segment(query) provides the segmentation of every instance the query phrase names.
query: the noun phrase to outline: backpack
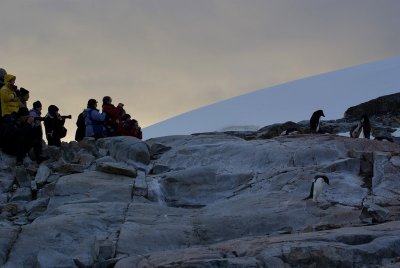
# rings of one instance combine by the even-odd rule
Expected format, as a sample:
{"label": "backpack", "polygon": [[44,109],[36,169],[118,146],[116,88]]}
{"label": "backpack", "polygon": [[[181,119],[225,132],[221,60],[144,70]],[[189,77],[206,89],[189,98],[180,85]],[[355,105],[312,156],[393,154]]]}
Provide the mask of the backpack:
{"label": "backpack", "polygon": [[85,137],[86,126],[85,123],[85,112],[81,112],[78,116],[76,123],[77,129],[75,135],[75,140],[79,142],[81,140]]}

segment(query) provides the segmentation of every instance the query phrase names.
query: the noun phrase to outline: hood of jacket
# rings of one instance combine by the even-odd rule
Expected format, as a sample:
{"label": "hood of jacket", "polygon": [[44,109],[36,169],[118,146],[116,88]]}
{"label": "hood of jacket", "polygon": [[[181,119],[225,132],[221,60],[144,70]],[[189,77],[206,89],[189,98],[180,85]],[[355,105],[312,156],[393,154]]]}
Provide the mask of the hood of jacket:
{"label": "hood of jacket", "polygon": [[4,77],[4,84],[11,84],[13,80],[14,81],[16,80],[16,76],[15,76],[11,74],[5,74]]}

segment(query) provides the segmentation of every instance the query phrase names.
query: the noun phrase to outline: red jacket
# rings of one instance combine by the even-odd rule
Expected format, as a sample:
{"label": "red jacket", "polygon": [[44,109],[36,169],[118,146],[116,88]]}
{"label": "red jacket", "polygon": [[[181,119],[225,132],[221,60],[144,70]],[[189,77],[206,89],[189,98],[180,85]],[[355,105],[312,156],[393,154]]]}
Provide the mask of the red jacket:
{"label": "red jacket", "polygon": [[106,113],[106,119],[105,124],[113,128],[117,133],[120,133],[122,128],[122,120],[123,110],[122,108],[117,106],[117,107],[112,104],[103,104],[102,109],[103,112]]}

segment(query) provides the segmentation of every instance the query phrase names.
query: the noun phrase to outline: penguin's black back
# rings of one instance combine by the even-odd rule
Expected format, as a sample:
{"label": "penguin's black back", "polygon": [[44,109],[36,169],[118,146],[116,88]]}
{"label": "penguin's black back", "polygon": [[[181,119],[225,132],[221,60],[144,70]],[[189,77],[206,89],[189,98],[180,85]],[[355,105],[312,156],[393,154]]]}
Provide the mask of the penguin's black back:
{"label": "penguin's black back", "polygon": [[363,121],[363,124],[362,124],[364,136],[365,138],[370,139],[371,129],[371,125],[369,119],[367,115],[363,115],[362,117]]}
{"label": "penguin's black back", "polygon": [[317,129],[320,119],[321,116],[324,116],[324,114],[322,110],[316,110],[312,115],[310,119],[310,131],[315,133],[316,131],[317,133]]}
{"label": "penguin's black back", "polygon": [[314,184],[314,182],[312,182],[312,183],[309,196],[303,199],[303,200],[307,200],[313,198]]}

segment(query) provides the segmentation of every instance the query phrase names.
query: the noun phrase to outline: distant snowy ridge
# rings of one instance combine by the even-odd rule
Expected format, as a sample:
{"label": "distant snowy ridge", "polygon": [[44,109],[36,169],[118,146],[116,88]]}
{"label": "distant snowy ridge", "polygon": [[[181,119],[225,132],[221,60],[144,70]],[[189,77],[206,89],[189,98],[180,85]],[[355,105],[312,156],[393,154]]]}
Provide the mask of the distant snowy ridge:
{"label": "distant snowy ridge", "polygon": [[346,109],[350,107],[384,95],[400,92],[400,57],[388,59],[361,65],[298,80],[259,90],[190,111],[166,120],[143,129],[145,139],[163,136],[215,131],[219,131],[236,126],[235,130],[249,126],[262,126],[289,121],[296,122],[309,119],[313,111],[323,108],[325,115],[325,120],[342,118]]}
{"label": "distant snowy ridge", "polygon": [[245,125],[243,126],[228,126],[217,130],[218,132],[231,131],[255,131],[259,130],[261,126],[257,126],[253,125],[245,126]]}

